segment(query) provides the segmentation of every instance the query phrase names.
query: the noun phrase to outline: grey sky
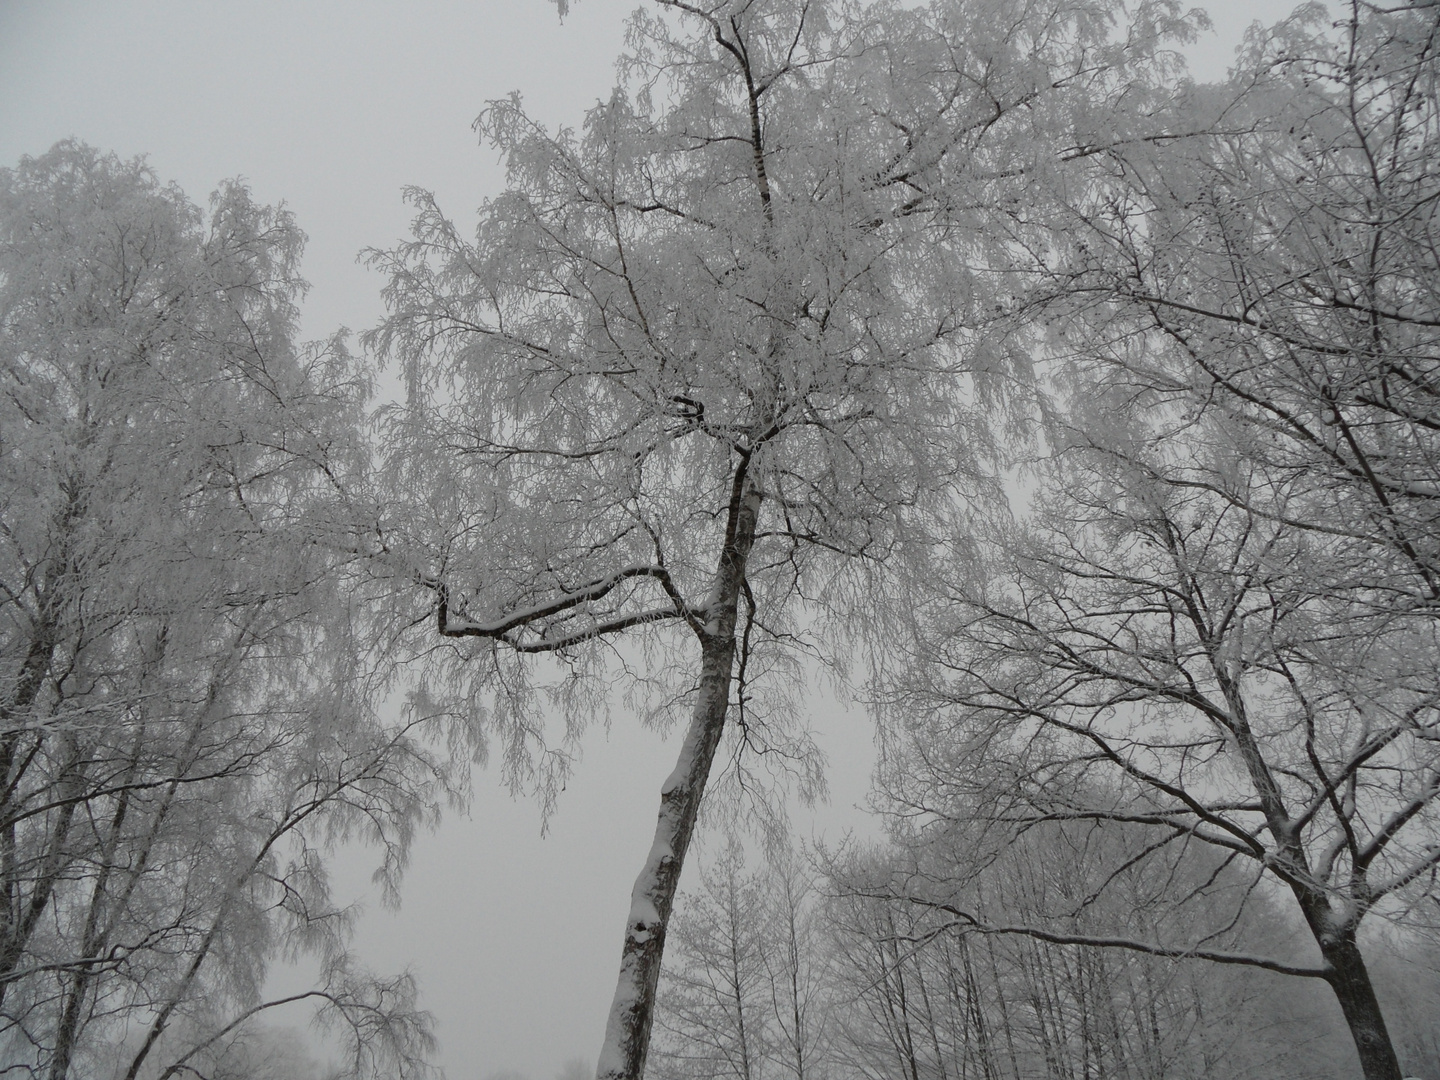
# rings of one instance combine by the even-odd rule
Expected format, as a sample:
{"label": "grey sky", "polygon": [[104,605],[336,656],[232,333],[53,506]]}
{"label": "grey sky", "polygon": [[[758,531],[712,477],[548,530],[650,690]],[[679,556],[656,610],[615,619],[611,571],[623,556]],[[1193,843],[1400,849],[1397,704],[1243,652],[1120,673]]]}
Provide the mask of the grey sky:
{"label": "grey sky", "polygon": [[[580,0],[562,25],[548,0],[414,0],[410,3],[170,0],[0,0],[0,167],[70,135],[125,156],[148,152],[154,170],[201,203],[220,179],[243,174],[261,201],[286,201],[311,239],[304,268],[313,287],[303,310],[306,337],[323,337],[343,325],[362,331],[380,318],[379,280],[354,262],[362,246],[387,245],[406,234],[409,215],[399,193],[406,183],[432,189],[460,223],[503,179],[493,152],[478,147],[469,126],[486,101],[520,89],[532,114],[551,124],[577,124],[587,106],[606,94],[631,0]],[[374,912],[361,923],[359,950],[365,963],[382,970],[411,965],[422,979],[425,1002],[439,1017],[444,1063],[452,1080],[472,1080],[505,1069],[548,1080],[573,1056],[594,1061],[613,984],[631,882],[650,844],[660,784],[673,765],[674,744],[618,718],[608,740],[597,730],[543,841],[538,807],[509,799],[491,775],[478,778],[474,814],[418,842],[400,913]],[[866,722],[826,703],[813,719],[832,764],[833,805],[817,822],[829,835],[856,823],[873,751]],[[1249,20],[1273,21],[1290,10],[1290,0],[1229,0],[1210,5],[1217,28],[1193,53],[1197,77],[1218,78]],[[366,868],[347,859],[337,884],[342,892],[367,893]]]}

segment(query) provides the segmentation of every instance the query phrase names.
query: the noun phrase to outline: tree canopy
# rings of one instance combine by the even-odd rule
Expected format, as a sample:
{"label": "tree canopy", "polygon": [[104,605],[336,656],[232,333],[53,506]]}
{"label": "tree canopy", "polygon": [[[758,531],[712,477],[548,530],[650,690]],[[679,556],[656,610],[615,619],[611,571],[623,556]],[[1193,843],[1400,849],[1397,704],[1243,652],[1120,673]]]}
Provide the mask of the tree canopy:
{"label": "tree canopy", "polygon": [[[1173,847],[1208,846],[1291,893],[1321,961],[1290,966],[1330,983],[1353,1032],[1366,1077],[1401,1076],[1356,937],[1367,914],[1427,923],[1437,864],[1437,628],[1433,584],[1436,368],[1435,254],[1436,12],[1354,5],[1333,28],[1309,8],[1252,41],[1228,88],[1196,91],[1157,119],[1173,136],[1095,147],[1082,163],[1089,177],[1042,211],[1049,232],[1026,317],[1050,322],[1042,378],[1045,444],[1023,512],[995,514],[953,553],[945,589],[933,595],[903,704],[911,775],[895,773],[900,798],[934,806],[945,789],[992,801],[976,811],[1006,823],[1081,819],[1147,828],[1154,858]],[[1148,947],[1200,948],[1148,938]]]}
{"label": "tree canopy", "polygon": [[[588,728],[621,708],[684,731],[629,911],[599,1076],[642,1077],[681,871],[717,776],[764,804],[763,772],[821,790],[824,773],[803,721],[807,678],[861,659],[884,742],[877,797],[892,819],[891,853],[830,862],[826,905],[793,860],[758,883],[733,847],[677,935],[657,1071],[813,1071],[833,1043],[841,1072],[1021,1075],[1023,1062],[1214,1076],[1213,1042],[1184,1036],[1248,968],[1330,987],[1370,1080],[1402,1075],[1361,930],[1384,917],[1403,935],[1434,929],[1440,760],[1436,205],[1438,7],[1351,3],[1333,25],[1315,6],[1250,37],[1227,84],[1194,86],[1175,51],[1205,20],[1172,1],[657,0],[634,13],[615,89],[574,128],[545,129],[514,95],[487,104],[475,130],[505,161],[507,184],[462,225],[417,187],[412,238],[366,256],[385,276],[386,315],[354,360],[342,341],[296,342],[302,236],[289,214],[228,183],[204,213],[145,167],[69,142],[0,176],[0,1051],[55,1080],[117,1060],[124,1080],[232,1068],[257,1017],[299,998],[318,1003],[349,1040],[351,1073],[420,1074],[430,1032],[409,980],[359,972],[324,872],[330,846],[353,835],[377,844],[391,894],[413,832],[496,743],[509,781],[554,801]],[[297,998],[265,999],[266,963],[302,952],[320,958],[321,982]],[[371,378],[390,364],[401,395],[370,412]]]}

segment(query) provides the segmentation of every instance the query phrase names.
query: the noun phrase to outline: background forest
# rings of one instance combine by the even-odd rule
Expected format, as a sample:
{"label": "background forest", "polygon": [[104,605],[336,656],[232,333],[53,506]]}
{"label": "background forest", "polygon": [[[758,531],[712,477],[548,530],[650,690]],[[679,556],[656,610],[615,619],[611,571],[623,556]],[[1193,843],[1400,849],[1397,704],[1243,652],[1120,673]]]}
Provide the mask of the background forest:
{"label": "background forest", "polygon": [[[0,173],[0,1060],[17,1077],[426,1076],[436,1040],[412,975],[369,972],[354,949],[355,914],[331,877],[347,844],[379,852],[376,881],[392,903],[417,834],[469,799],[471,766],[487,762],[552,814],[595,727],[631,720],[675,734],[654,837],[633,891],[599,1076],[1292,1077],[1440,1075],[1440,796],[1437,160],[1440,9],[1427,5],[1310,7],[1248,36],[1227,82],[1193,83],[1178,52],[1206,23],[1174,3],[658,3],[632,15],[616,88],[573,129],[537,122],[515,95],[489,102],[474,126],[505,164],[506,188],[458,225],[431,192],[410,188],[411,238],[364,254],[384,281],[385,319],[357,339],[300,340],[302,234],[291,214],[230,181],[201,209],[146,166],[69,139]],[[871,800],[885,837],[799,846],[790,837],[786,802],[824,794],[824,755],[811,704],[823,686],[840,686],[873,717],[880,753]],[[322,1068],[271,1024],[309,1011],[324,1033]],[[680,875],[695,836],[709,832],[711,856]]]}

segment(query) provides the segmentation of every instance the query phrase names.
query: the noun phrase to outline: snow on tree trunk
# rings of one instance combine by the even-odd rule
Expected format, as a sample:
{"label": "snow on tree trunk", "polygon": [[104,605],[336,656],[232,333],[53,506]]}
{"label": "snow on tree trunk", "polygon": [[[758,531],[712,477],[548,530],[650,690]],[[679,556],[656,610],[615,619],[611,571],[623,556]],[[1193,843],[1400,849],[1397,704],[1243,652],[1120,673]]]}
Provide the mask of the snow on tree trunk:
{"label": "snow on tree trunk", "polygon": [[643,1074],[667,929],[680,876],[727,713],[735,650],[735,630],[739,599],[761,499],[755,487],[739,485],[708,608],[697,701],[675,769],[663,785],[654,843],[633,889],[618,981],[597,1066],[597,1080],[638,1080]]}

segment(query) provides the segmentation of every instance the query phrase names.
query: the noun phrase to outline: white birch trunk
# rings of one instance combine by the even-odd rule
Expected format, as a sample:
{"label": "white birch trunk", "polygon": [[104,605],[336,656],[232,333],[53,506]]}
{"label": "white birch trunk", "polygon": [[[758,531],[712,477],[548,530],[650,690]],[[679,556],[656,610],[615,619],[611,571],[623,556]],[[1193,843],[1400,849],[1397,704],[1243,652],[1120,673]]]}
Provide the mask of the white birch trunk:
{"label": "white birch trunk", "polygon": [[684,859],[690,843],[702,797],[726,719],[735,651],[735,631],[739,600],[761,500],[759,491],[737,476],[737,491],[733,500],[726,543],[720,557],[714,587],[707,607],[698,696],[676,766],[663,786],[654,843],[633,888],[618,981],[597,1066],[597,1080],[642,1080],[645,1066],[665,938]]}

